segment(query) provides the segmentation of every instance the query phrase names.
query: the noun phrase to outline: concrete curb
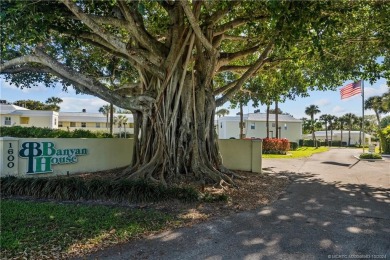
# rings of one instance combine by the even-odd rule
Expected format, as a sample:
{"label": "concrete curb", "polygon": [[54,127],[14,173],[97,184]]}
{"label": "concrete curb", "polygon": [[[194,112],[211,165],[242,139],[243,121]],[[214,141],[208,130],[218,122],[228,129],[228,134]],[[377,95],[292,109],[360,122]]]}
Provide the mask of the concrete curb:
{"label": "concrete curb", "polygon": [[366,159],[358,158],[360,157],[355,155],[352,157],[356,157],[355,158],[361,161],[383,161],[386,159],[381,158],[383,159]]}

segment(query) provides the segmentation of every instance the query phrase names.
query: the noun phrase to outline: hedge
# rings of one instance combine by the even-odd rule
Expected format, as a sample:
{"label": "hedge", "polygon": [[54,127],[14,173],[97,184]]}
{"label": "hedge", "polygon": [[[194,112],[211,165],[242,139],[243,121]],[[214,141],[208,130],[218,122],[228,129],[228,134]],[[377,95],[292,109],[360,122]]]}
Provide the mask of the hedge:
{"label": "hedge", "polygon": [[296,142],[290,142],[290,150],[294,151],[298,149],[298,143]]}
{"label": "hedge", "polygon": [[[74,177],[62,177],[49,178],[45,177],[39,178],[19,178],[10,176],[0,178],[1,196],[28,196],[38,198],[64,200],[107,200],[137,202],[150,202],[176,199],[186,202],[198,201],[201,199],[200,195],[194,188],[188,187],[184,188],[176,187],[165,187],[161,185],[153,184],[143,180],[134,181],[126,180],[90,179],[85,179]],[[221,196],[217,196],[213,200],[224,200]]]}
{"label": "hedge", "polygon": [[21,138],[112,138],[113,136],[108,133],[100,132],[92,132],[88,130],[78,129],[71,131],[67,131],[58,129],[54,129],[37,127],[28,127],[16,126],[6,127],[2,126],[4,127],[0,127],[0,136],[3,137],[5,136]]}
{"label": "hedge", "polygon": [[289,149],[290,151],[290,144],[288,140],[286,139],[267,138],[263,139],[263,153],[266,154],[286,154]]}

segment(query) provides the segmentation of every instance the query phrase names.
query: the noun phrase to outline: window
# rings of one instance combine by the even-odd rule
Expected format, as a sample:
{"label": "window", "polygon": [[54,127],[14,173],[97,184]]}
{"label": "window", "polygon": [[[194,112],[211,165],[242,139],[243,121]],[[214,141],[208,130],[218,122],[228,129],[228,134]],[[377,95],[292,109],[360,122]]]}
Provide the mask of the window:
{"label": "window", "polygon": [[5,121],[4,124],[7,125],[11,125],[11,117],[5,117]]}
{"label": "window", "polygon": [[81,127],[86,127],[86,122],[81,122]]}
{"label": "window", "polygon": [[29,117],[20,117],[20,124],[29,124]]}
{"label": "window", "polygon": [[70,127],[76,127],[76,122],[70,122]]}
{"label": "window", "polygon": [[96,123],[96,128],[100,128],[101,127],[100,123]]}
{"label": "window", "polygon": [[272,127],[275,127],[277,125],[274,123],[272,123]]}
{"label": "window", "polygon": [[56,127],[57,123],[57,118],[54,118],[54,124]]}
{"label": "window", "polygon": [[220,128],[223,128],[222,123],[220,124]]}
{"label": "window", "polygon": [[59,127],[63,127],[63,122],[61,121],[59,121],[58,125]]}
{"label": "window", "polygon": [[250,127],[253,131],[255,128],[255,123],[253,121],[250,126]]}

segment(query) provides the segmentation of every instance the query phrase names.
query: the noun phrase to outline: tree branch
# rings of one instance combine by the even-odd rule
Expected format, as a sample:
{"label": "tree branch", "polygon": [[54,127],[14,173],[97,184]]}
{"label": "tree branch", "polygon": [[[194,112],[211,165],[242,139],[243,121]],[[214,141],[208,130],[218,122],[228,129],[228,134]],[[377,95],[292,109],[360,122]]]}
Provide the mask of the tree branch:
{"label": "tree branch", "polygon": [[226,66],[221,66],[218,70],[218,72],[229,71],[240,71],[249,69],[252,65],[224,65]]}
{"label": "tree branch", "polygon": [[229,30],[233,29],[239,26],[243,25],[248,22],[249,19],[245,18],[238,18],[234,20],[233,20],[222,25],[217,27],[214,32],[214,37],[215,37],[224,33]]}
{"label": "tree branch", "polygon": [[241,78],[236,81],[235,85],[228,90],[225,95],[220,98],[216,100],[216,105],[219,106],[223,105],[226,102],[240,89],[246,80],[250,78],[253,74],[261,68],[266,61],[267,58],[269,54],[272,50],[274,46],[274,42],[270,41],[260,56],[258,60],[254,63],[252,67],[245,72],[241,77]]}
{"label": "tree branch", "polygon": [[131,31],[133,35],[137,40],[145,49],[150,50],[154,54],[163,59],[166,55],[164,54],[168,52],[168,50],[165,45],[158,41],[147,32],[144,26],[143,20],[141,15],[136,11],[136,7],[131,10],[125,1],[118,1],[118,4],[128,24],[127,28]]}
{"label": "tree branch", "polygon": [[216,50],[202,32],[199,23],[193,14],[190,7],[189,6],[187,0],[180,0],[181,5],[188,19],[195,34],[206,50],[211,53],[216,53]]}
{"label": "tree branch", "polygon": [[121,52],[125,54],[127,53],[126,46],[126,44],[124,43],[119,39],[113,35],[109,33],[103,28],[94,20],[88,15],[83,12],[73,1],[69,0],[61,0],[73,14],[77,17],[87,26],[95,33],[116,48]]}
{"label": "tree branch", "polygon": [[220,58],[218,66],[221,66],[226,65],[230,62],[234,60],[245,56],[253,53],[257,50],[258,50],[260,46],[258,45],[255,46],[247,49],[246,49],[233,53],[222,53],[220,54]]}
{"label": "tree branch", "polygon": [[[144,110],[152,106],[155,100],[151,97],[146,96],[130,97],[125,97],[108,88],[103,84],[96,80],[88,77],[60,63],[45,53],[44,51],[37,47],[35,50],[35,55],[28,55],[10,60],[0,65],[0,73],[18,73],[30,71],[30,72],[45,73],[50,73],[70,83],[83,92],[96,96],[108,102],[115,103],[125,108],[139,110]],[[40,64],[42,67],[34,67],[25,64]]]}

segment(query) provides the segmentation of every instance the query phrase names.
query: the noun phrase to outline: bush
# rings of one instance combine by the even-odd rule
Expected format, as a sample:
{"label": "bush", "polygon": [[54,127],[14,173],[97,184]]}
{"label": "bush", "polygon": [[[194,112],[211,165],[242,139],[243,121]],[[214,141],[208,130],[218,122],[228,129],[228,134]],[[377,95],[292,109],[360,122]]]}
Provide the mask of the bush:
{"label": "bush", "polygon": [[370,153],[364,153],[360,155],[359,158],[362,159],[382,159],[382,156],[380,154]]}
{"label": "bush", "polygon": [[290,144],[288,140],[286,139],[285,139],[267,138],[263,139],[263,153],[266,154],[286,154],[287,152],[290,148]]}
{"label": "bush", "polygon": [[298,149],[298,143],[296,142],[290,142],[290,150],[294,151]]}
{"label": "bush", "polygon": [[385,154],[390,154],[390,126],[388,126],[381,131],[380,131],[379,135],[381,142],[382,152]]}
{"label": "bush", "polygon": [[[107,200],[137,202],[146,202],[163,201],[171,199],[177,199],[181,201],[188,202],[199,201],[201,198],[200,194],[193,188],[187,187],[183,188],[177,187],[165,187],[161,185],[157,185],[141,180],[136,181],[124,180],[91,179],[87,180],[75,177],[39,178],[19,178],[11,176],[0,178],[1,196],[29,196],[37,198],[41,198],[63,200],[78,200],[82,199],[89,200]],[[221,201],[223,198],[218,196],[212,199],[207,195],[207,200]]]}
{"label": "bush", "polygon": [[12,127],[0,127],[0,136],[5,136],[23,138],[113,138],[109,133],[99,132],[92,132],[88,130],[78,129],[72,131],[68,131],[57,129],[34,127],[10,126]]}

